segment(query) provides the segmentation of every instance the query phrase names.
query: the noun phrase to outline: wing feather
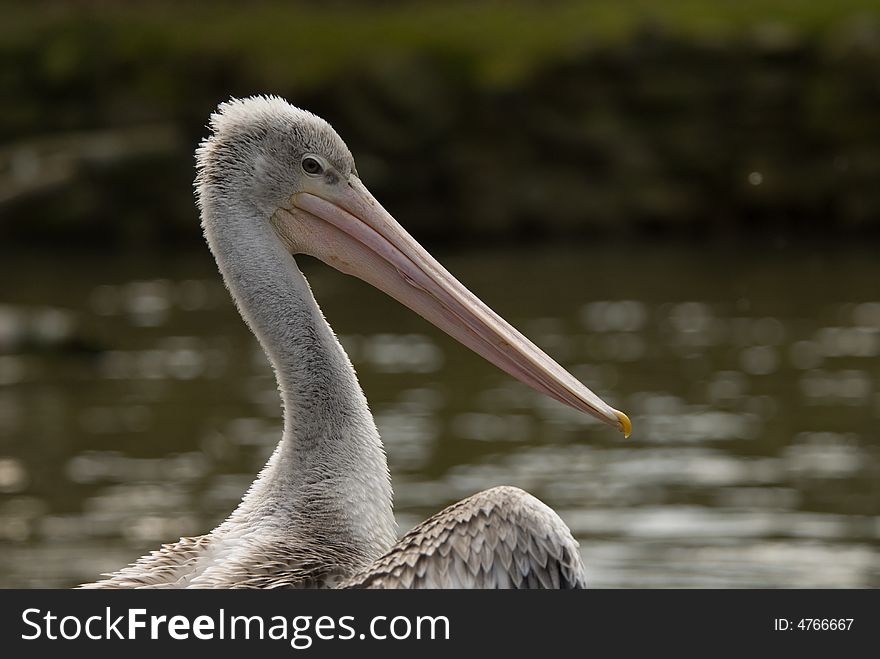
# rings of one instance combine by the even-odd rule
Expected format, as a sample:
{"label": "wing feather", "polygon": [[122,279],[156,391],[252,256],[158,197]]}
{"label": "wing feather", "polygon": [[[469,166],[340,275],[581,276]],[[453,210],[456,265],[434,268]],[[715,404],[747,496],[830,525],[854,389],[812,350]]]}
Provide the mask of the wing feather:
{"label": "wing feather", "polygon": [[443,510],[409,532],[387,553],[354,577],[342,583],[340,587],[361,588],[584,588],[586,579],[577,543],[564,523],[550,508],[528,493],[513,487],[498,487],[478,493]]}

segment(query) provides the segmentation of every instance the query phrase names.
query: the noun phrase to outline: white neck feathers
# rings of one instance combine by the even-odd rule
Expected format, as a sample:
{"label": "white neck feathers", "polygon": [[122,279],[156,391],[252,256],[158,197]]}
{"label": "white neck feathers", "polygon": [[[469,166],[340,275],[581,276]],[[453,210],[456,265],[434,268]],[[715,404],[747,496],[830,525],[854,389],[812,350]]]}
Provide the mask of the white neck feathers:
{"label": "white neck feathers", "polygon": [[322,314],[303,275],[274,232],[268,219],[229,204],[218,207],[202,196],[202,210],[205,235],[225,281],[243,317],[259,341],[275,371],[285,412],[283,434],[276,450],[236,510],[222,527],[241,533],[259,529],[311,547],[320,543],[363,554],[363,560],[371,560],[388,549],[397,536],[393,515],[391,485],[383,446],[351,363]]}

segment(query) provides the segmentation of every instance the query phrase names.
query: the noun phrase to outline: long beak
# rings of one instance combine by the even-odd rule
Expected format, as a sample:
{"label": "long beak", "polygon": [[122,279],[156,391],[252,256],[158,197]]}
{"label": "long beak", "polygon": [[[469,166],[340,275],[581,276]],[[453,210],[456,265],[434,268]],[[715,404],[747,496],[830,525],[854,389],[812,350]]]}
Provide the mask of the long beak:
{"label": "long beak", "polygon": [[498,367],[534,389],[621,430],[627,437],[631,431],[631,422],[625,414],[612,408],[487,306],[457,280],[408,234],[375,199],[357,177],[352,176],[348,182],[297,194],[291,197],[291,209],[280,209],[274,218],[277,229],[294,252],[310,254],[341,271],[361,278],[405,305]]}

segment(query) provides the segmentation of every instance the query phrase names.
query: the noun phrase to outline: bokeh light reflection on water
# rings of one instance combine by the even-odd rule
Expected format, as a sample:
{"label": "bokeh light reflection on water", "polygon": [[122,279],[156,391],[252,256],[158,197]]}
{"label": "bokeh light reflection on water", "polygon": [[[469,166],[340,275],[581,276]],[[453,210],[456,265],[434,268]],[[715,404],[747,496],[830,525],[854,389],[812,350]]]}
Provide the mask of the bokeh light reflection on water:
{"label": "bokeh light reflection on water", "polygon": [[[581,542],[593,584],[600,586],[880,586],[880,388],[880,267],[871,256],[849,258],[808,254],[753,256],[645,248],[638,252],[609,249],[474,252],[440,257],[466,284],[612,404],[630,413],[636,431],[630,440],[514,382],[377,292],[307,260],[303,265],[328,318],[353,359],[387,447],[402,531],[455,499],[496,484],[514,484],[529,490],[559,511]],[[206,253],[138,259],[67,257],[63,283],[49,256],[8,255],[0,266],[4,287],[0,304],[0,586],[68,586],[124,564],[162,542],[206,531],[233,508],[278,439],[280,410],[272,372],[235,312]]]}

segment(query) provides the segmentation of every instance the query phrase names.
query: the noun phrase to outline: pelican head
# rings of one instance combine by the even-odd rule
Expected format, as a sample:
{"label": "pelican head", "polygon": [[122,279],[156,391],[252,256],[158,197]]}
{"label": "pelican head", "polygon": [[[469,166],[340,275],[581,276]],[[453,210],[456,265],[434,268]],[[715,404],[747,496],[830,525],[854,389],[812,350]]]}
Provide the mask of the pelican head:
{"label": "pelican head", "polygon": [[632,426],[626,415],[608,405],[475,296],[436,261],[374,198],[359,178],[351,152],[328,122],[277,97],[256,97],[222,103],[211,119],[213,134],[199,147],[199,203],[210,203],[208,190],[234,189],[238,191],[237,203],[247,204],[250,216],[268,223],[289,253],[311,255],[340,271],[362,279],[399,301],[504,371],[538,391],[629,434]]}

